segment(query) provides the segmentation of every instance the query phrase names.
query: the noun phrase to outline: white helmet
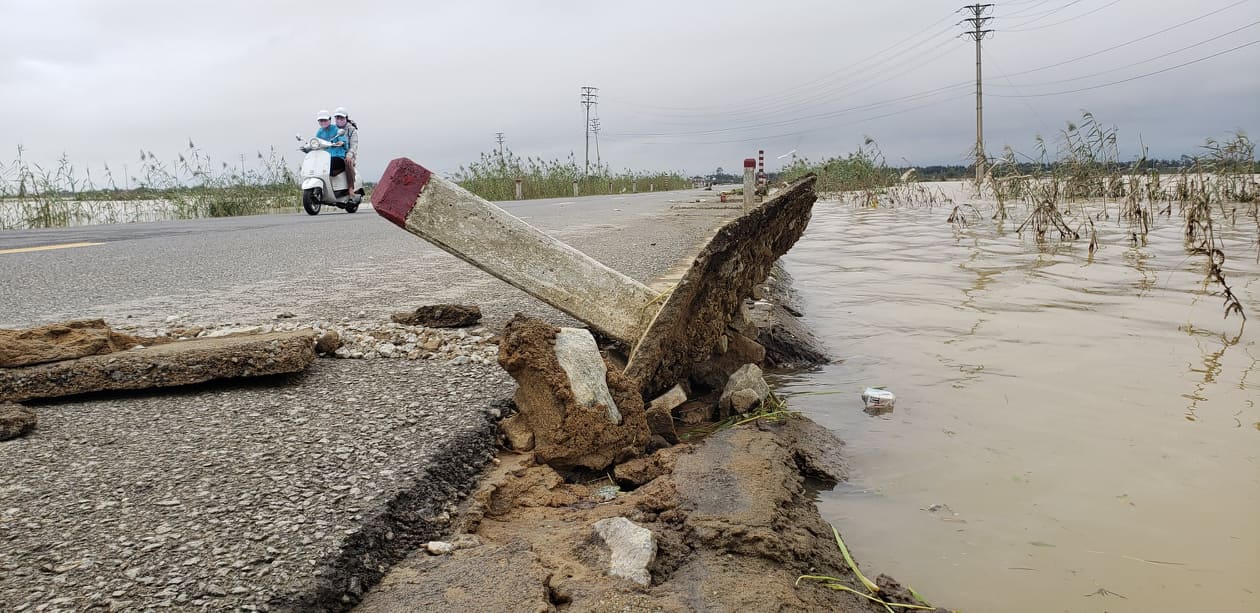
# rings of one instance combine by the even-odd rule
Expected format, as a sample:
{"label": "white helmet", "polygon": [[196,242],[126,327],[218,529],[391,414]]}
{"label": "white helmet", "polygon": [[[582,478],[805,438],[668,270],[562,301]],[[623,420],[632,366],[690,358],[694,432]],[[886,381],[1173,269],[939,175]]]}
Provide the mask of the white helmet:
{"label": "white helmet", "polygon": [[331,116],[327,110],[320,110],[317,115],[317,120],[331,120]]}
{"label": "white helmet", "polygon": [[343,107],[337,107],[332,115],[335,117],[343,117],[348,118],[348,111]]}

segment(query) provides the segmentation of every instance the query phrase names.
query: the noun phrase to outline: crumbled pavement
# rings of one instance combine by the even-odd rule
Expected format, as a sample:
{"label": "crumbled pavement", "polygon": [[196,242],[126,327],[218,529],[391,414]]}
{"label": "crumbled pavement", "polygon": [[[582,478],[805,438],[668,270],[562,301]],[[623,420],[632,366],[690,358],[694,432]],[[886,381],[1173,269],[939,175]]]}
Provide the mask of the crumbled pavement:
{"label": "crumbled pavement", "polygon": [[[370,529],[386,539],[401,538],[370,516],[431,478],[433,470],[461,469],[472,478],[482,466],[429,466],[427,462],[461,457],[458,446],[467,447],[466,463],[488,462],[494,434],[492,403],[511,394],[512,380],[497,367],[472,362],[453,366],[433,360],[362,361],[322,359],[304,373],[129,396],[124,402],[109,394],[38,406],[41,426],[34,435],[0,444],[0,593],[0,611],[175,608],[181,610],[282,610],[296,598],[318,592],[316,572],[331,566]],[[437,535],[414,534],[419,546]],[[442,504],[453,505],[459,492],[449,492]]]}

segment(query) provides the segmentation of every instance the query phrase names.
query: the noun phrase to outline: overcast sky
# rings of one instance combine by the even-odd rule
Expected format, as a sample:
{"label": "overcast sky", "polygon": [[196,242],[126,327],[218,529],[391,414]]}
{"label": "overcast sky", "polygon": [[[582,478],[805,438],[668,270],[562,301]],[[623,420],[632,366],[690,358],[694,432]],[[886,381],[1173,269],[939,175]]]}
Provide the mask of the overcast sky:
{"label": "overcast sky", "polygon": [[[0,105],[9,124],[0,132],[0,161],[12,161],[20,144],[29,159],[48,163],[64,153],[79,166],[136,164],[141,147],[171,160],[192,140],[214,158],[231,160],[276,146],[296,165],[293,134],[313,134],[315,111],[345,105],[361,127],[361,165],[371,179],[399,155],[445,173],[495,147],[496,131],[518,155],[583,158],[582,85],[599,87],[600,158],[616,169],[710,172],[719,165],[731,170],[762,147],[772,170],[788,150],[813,159],[850,152],[869,134],[894,164],[964,163],[975,137],[974,44],[960,35],[961,2],[721,1],[401,1],[0,0]],[[1192,153],[1205,138],[1240,128],[1260,137],[1260,44],[1234,49],[1260,39],[1260,0],[1018,0],[995,3],[991,37],[984,40],[985,136],[991,154],[1007,144],[1032,155],[1034,134],[1052,135],[1084,108],[1119,128],[1122,157],[1134,156],[1141,140],[1160,158]],[[1096,88],[1189,62],[1179,69]]]}

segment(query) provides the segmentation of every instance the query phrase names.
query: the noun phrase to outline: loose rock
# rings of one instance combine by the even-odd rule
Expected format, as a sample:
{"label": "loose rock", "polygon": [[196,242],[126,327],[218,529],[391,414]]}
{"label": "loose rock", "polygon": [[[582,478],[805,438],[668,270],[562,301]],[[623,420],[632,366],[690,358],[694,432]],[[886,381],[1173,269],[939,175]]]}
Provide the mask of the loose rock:
{"label": "loose rock", "polygon": [[16,438],[28,434],[37,426],[38,420],[37,415],[31,410],[21,405],[14,403],[0,403],[0,441]]}
{"label": "loose rock", "polygon": [[595,532],[601,537],[611,550],[610,575],[627,579],[646,587],[651,584],[651,576],[647,568],[655,559],[657,551],[656,539],[652,531],[641,527],[623,517],[598,520],[594,525]]}
{"label": "loose rock", "polygon": [[413,312],[396,313],[390,317],[392,321],[406,325],[420,325],[436,328],[449,328],[473,326],[481,320],[481,312],[479,306],[474,305],[441,304],[435,305],[421,306]]}
{"label": "loose rock", "polygon": [[733,395],[740,390],[751,390],[757,397],[758,403],[763,402],[769,396],[770,390],[762,375],[761,369],[754,364],[746,364],[731,375],[727,382],[718,404],[722,417],[728,416],[734,408],[732,402]]}

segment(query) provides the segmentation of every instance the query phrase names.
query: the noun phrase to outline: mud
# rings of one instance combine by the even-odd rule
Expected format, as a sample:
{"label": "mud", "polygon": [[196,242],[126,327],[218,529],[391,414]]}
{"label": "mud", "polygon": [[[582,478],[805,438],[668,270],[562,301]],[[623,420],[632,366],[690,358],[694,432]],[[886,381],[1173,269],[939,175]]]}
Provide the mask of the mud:
{"label": "mud", "polygon": [[481,319],[482,315],[480,307],[476,305],[440,304],[419,307],[413,311],[391,314],[391,320],[397,323],[407,325],[417,325],[435,328],[446,328],[469,327],[477,324]]}
{"label": "mud", "polygon": [[518,314],[504,327],[499,356],[500,365],[519,382],[514,398],[520,412],[513,418],[518,426],[534,433],[534,453],[540,462],[559,468],[583,467],[596,470],[604,469],[618,459],[627,459],[643,454],[650,436],[643,401],[633,383],[609,364],[606,382],[622,418],[622,424],[611,424],[606,417],[606,407],[583,408],[575,401],[569,378],[557,359],[554,349],[554,341],[559,328],[540,320]]}
{"label": "mud", "polygon": [[147,346],[171,341],[165,338],[138,337],[114,331],[101,319],[68,321],[34,328],[16,330],[0,329],[0,368],[22,367],[66,360],[95,355],[102,355],[130,349],[138,345]]}
{"label": "mud", "polygon": [[644,396],[653,397],[689,377],[695,365],[706,363],[722,353],[723,340],[743,301],[753,294],[754,287],[766,280],[772,265],[795,244],[806,228],[817,196],[814,191],[815,178],[811,175],[795,183],[775,197],[721,228],[696,258],[692,266],[670,293],[661,309],[630,356],[625,374],[638,382]]}
{"label": "mud", "polygon": [[[362,602],[359,611],[471,611],[475,610],[578,611],[885,611],[879,604],[797,579],[804,574],[830,575],[859,590],[860,583],[849,571],[827,525],[818,514],[805,487],[805,472],[842,480],[842,467],[809,459],[826,456],[840,443],[821,427],[802,417],[778,422],[757,422],[720,431],[697,445],[679,445],[616,467],[619,482],[634,489],[605,502],[600,490],[610,482],[570,483],[548,466],[535,465],[528,455],[507,455],[473,496],[455,530],[477,535],[483,545],[437,558],[421,551],[408,557]],[[608,576],[610,553],[593,531],[595,521],[622,516],[653,532],[659,545],[652,566],[650,587]],[[877,582],[887,587],[883,597],[899,602],[915,602],[893,581],[882,576]]]}
{"label": "mud", "polygon": [[154,347],[102,355],[95,355],[25,367],[0,369],[0,401],[18,402],[32,399],[61,397],[107,390],[131,390],[188,385],[217,379],[291,373],[306,369],[315,359],[315,337],[312,331],[300,331],[200,339],[162,344]]}

